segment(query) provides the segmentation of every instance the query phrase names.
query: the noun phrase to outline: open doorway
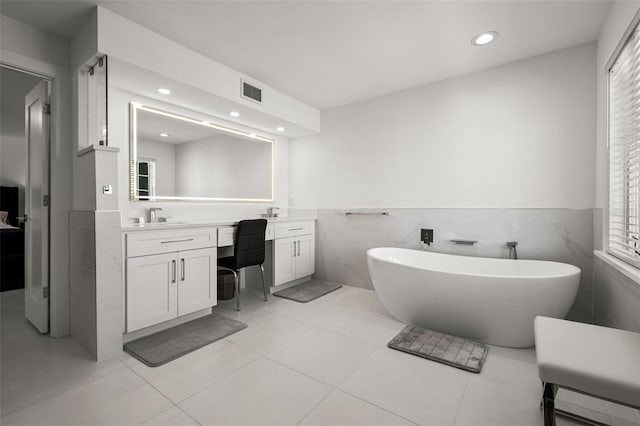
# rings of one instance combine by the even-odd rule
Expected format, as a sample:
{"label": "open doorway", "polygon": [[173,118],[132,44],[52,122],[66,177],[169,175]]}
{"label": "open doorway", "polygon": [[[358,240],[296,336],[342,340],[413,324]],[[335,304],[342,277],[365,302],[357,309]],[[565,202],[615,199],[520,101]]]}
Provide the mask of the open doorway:
{"label": "open doorway", "polygon": [[[49,185],[49,79],[0,65],[0,265],[0,298],[2,302],[3,322],[26,325],[25,319],[41,333],[47,333],[49,329],[48,280],[49,274],[49,213],[48,209]],[[9,314],[13,318],[4,318]]]}

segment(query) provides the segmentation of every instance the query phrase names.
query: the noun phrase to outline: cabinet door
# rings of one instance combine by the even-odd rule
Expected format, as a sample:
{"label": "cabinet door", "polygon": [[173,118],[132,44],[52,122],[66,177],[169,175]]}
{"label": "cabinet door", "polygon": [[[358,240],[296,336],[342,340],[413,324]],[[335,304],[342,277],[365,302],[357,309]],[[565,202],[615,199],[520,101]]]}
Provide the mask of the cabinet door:
{"label": "cabinet door", "polygon": [[274,285],[277,286],[284,283],[289,282],[295,279],[294,241],[298,241],[296,237],[291,237],[274,240]]}
{"label": "cabinet door", "polygon": [[126,289],[127,333],[146,327],[177,317],[177,253],[168,253],[127,259]]}
{"label": "cabinet door", "polygon": [[305,235],[303,236],[295,237],[296,243],[296,248],[295,265],[296,269],[295,278],[300,278],[314,274],[315,268],[315,240],[314,235]]}
{"label": "cabinet door", "polygon": [[179,273],[178,276],[178,315],[180,316],[216,305],[217,301],[217,290],[216,286],[217,272],[217,252],[216,248],[201,249],[184,251],[178,252]]}

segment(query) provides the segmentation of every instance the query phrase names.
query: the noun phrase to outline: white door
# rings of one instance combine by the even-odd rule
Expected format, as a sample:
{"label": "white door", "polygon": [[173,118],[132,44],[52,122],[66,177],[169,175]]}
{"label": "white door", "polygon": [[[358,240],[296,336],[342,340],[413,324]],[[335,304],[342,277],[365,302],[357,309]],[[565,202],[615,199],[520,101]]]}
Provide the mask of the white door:
{"label": "white door", "polygon": [[49,280],[49,210],[48,206],[49,186],[49,128],[48,89],[46,81],[42,81],[25,97],[25,135],[27,150],[27,165],[25,196],[25,215],[23,219],[25,223],[25,316],[42,334],[49,331],[49,306],[48,302]]}
{"label": "white door", "polygon": [[297,237],[285,238],[274,240],[274,285],[277,286],[295,279],[294,241],[296,241]]}
{"label": "white door", "polygon": [[178,290],[178,316],[187,314],[216,305],[217,297],[217,248],[206,248],[204,249],[182,251],[178,252],[179,267]]}
{"label": "white door", "polygon": [[306,235],[297,237],[297,250],[295,259],[296,267],[296,278],[302,278],[313,274],[315,270],[315,243],[314,235]]}
{"label": "white door", "polygon": [[171,253],[137,257],[127,259],[126,287],[127,333],[146,327],[177,317],[178,272],[177,253]]}

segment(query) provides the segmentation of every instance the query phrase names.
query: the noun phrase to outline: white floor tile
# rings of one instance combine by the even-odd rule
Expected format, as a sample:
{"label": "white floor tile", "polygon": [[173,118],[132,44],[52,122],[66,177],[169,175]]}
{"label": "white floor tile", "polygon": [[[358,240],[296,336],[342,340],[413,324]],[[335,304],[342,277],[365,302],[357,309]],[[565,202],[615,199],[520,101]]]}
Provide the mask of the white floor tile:
{"label": "white floor tile", "polygon": [[637,410],[629,407],[623,406],[609,402],[605,402],[605,408],[611,420],[612,426],[636,426],[640,425],[640,415]]}
{"label": "white floor tile", "polygon": [[185,413],[178,407],[175,406],[152,418],[146,422],[141,425],[144,426],[196,426],[201,425]]}
{"label": "white floor tile", "polygon": [[470,380],[455,421],[455,426],[542,426],[542,412],[539,406],[540,396],[534,393],[523,390],[517,387],[484,379],[475,375]]}
{"label": "white floor tile", "polygon": [[489,346],[488,354],[480,374],[483,378],[516,386],[522,389],[542,395],[542,385],[538,375],[537,365],[535,359],[535,349],[514,349]]}
{"label": "white floor tile", "polygon": [[408,426],[416,424],[373,405],[338,390],[334,390],[331,394],[326,397],[314,410],[299,423],[299,426],[353,426],[357,425],[368,426]]}
{"label": "white floor tile", "polygon": [[596,420],[602,423],[608,424],[611,422],[607,412],[604,401],[593,397],[581,394],[564,389],[560,389],[557,394],[556,399],[556,407],[575,414],[588,418]]}
{"label": "white floor tile", "polygon": [[331,388],[321,383],[269,360],[262,358],[230,375],[180,404],[181,408],[203,425],[276,425],[281,426],[294,425],[299,421],[328,394]]}
{"label": "white floor tile", "polygon": [[245,329],[226,338],[231,342],[235,343],[251,351],[258,353],[262,355],[271,351],[282,345],[291,341],[300,333],[305,329],[309,329],[309,326],[302,323],[273,314],[268,314],[261,317]]}
{"label": "white floor tile", "polygon": [[211,344],[159,367],[149,367],[133,358],[134,362],[129,363],[130,367],[138,374],[172,401],[178,403],[210,385],[225,376],[257,359],[258,355],[230,342],[222,340]]}
{"label": "white floor tile", "polygon": [[67,426],[80,425],[136,425],[171,407],[171,402],[164,397],[129,369],[125,369],[95,382],[77,387],[54,398],[49,399],[39,404],[2,418],[2,426],[21,425],[35,426],[42,425],[63,425]]}
{"label": "white floor tile", "polygon": [[330,317],[318,326],[324,329],[366,341],[380,346],[384,346],[404,328],[404,324],[401,323],[389,316],[350,308],[342,308],[341,310]]}
{"label": "white floor tile", "polygon": [[453,424],[457,410],[471,374],[457,369],[387,348],[383,348],[377,351],[358,369],[339,386],[340,389],[412,421],[421,424],[448,425]]}
{"label": "white floor tile", "polygon": [[340,335],[319,329],[312,329],[303,334],[293,341],[280,347],[266,355],[270,359],[308,375],[332,386],[336,386],[360,365],[376,350],[377,346],[345,336]]}

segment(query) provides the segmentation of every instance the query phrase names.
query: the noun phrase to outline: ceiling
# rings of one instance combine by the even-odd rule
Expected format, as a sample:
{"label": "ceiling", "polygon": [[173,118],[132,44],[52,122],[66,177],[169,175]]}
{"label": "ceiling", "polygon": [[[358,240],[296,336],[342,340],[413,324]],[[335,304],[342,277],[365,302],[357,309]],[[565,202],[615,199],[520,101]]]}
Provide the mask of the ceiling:
{"label": "ceiling", "polygon": [[[204,139],[212,138],[220,135],[220,132],[212,128],[169,117],[152,113],[144,110],[137,111],[137,135],[139,139],[148,140],[170,144],[179,144]],[[168,137],[159,136],[163,133],[168,134]]]}
{"label": "ceiling", "polygon": [[[274,1],[25,1],[1,0],[0,12],[64,38],[71,38],[79,30],[94,4],[99,4],[110,10],[321,110],[366,99],[596,40],[611,5],[611,0],[493,1],[424,1],[420,2],[312,1],[284,2]],[[470,41],[475,34],[489,30],[499,31],[500,36],[493,44],[482,47],[471,46]]]}

